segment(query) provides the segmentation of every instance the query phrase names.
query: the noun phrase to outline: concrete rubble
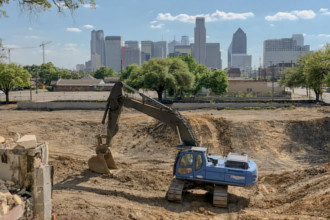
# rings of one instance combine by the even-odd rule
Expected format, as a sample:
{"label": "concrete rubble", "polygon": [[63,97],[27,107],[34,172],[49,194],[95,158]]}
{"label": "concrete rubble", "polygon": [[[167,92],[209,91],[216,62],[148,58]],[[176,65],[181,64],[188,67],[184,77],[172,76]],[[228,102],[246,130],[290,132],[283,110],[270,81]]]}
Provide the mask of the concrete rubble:
{"label": "concrete rubble", "polygon": [[21,137],[21,134],[16,133],[13,138],[5,138],[0,135],[0,216],[0,220],[23,219],[52,219],[52,206],[51,202],[53,167],[48,164],[48,148],[47,144],[38,142],[35,135],[25,135]]}

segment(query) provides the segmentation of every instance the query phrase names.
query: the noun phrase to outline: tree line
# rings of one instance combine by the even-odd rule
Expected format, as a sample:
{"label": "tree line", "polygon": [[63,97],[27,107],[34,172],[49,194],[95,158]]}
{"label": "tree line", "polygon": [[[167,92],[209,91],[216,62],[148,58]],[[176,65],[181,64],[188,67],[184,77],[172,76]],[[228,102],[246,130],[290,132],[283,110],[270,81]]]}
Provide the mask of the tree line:
{"label": "tree line", "polygon": [[148,61],[144,62],[142,66],[139,66],[135,64],[127,66],[125,71],[123,71],[122,76],[124,82],[136,89],[142,88],[152,90],[157,92],[158,98],[162,102],[164,92],[167,91],[169,95],[180,99],[186,95],[195,95],[203,89],[201,88],[211,89],[214,94],[219,95],[227,92],[228,82],[226,71],[222,70],[210,70],[206,68],[206,66],[198,64],[191,55],[182,55],[177,57],[159,58],[153,58]]}
{"label": "tree line", "polygon": [[312,89],[315,93],[317,102],[320,98],[323,92],[323,87],[330,86],[330,44],[326,44],[322,49],[310,52],[303,55],[298,58],[296,66],[292,68],[288,68],[284,69],[281,73],[280,84],[284,86],[288,87],[292,89],[296,87],[303,87],[307,89]]}

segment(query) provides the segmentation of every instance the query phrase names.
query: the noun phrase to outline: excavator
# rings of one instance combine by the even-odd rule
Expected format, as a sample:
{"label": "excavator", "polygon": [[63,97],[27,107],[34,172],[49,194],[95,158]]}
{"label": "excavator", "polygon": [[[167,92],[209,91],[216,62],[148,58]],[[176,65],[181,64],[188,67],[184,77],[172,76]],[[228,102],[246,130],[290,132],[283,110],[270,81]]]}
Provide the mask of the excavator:
{"label": "excavator", "polygon": [[[123,106],[133,108],[158,120],[169,125],[178,134],[181,144],[177,147],[178,151],[173,168],[173,178],[166,194],[166,200],[174,202],[182,202],[184,192],[191,189],[203,189],[208,191],[213,197],[213,205],[217,207],[227,207],[227,193],[229,185],[233,186],[250,187],[256,183],[258,175],[257,168],[257,164],[253,161],[245,154],[230,153],[226,156],[209,155],[207,149],[200,146],[195,136],[188,120],[183,117],[180,113],[131,87],[122,82],[117,82],[111,90],[101,124],[105,124],[108,115],[107,131],[107,135],[97,135],[98,143],[96,147],[96,155],[89,159],[88,163],[89,169],[95,172],[105,174],[109,173],[111,169],[117,169],[117,167],[110,150],[111,141],[118,131],[118,122]],[[139,96],[141,98],[132,97],[124,94],[124,89]],[[105,138],[105,143],[102,142]]]}

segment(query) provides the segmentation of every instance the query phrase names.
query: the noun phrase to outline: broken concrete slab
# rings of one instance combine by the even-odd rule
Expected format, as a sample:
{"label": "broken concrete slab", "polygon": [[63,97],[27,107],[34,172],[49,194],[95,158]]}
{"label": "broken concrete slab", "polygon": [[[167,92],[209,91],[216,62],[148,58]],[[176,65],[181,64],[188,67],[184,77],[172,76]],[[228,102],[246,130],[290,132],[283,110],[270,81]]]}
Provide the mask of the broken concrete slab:
{"label": "broken concrete slab", "polygon": [[16,142],[18,146],[24,147],[25,149],[30,148],[36,147],[37,145],[37,140],[35,135],[24,135],[24,136],[17,140],[17,142]]}

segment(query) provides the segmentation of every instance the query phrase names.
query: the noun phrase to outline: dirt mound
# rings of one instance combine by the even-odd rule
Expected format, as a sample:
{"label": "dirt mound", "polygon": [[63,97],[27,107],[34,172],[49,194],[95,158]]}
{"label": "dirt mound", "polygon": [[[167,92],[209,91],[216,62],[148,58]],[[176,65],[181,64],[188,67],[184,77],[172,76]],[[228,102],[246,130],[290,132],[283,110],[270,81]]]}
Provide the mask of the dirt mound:
{"label": "dirt mound", "polygon": [[330,190],[329,186],[330,178],[330,163],[319,166],[306,169],[296,170],[279,174],[273,174],[261,176],[259,182],[254,188],[254,194],[250,196],[251,200],[249,206],[250,208],[269,209],[274,213],[280,214],[301,215],[308,215],[316,217],[321,217],[330,218]]}

